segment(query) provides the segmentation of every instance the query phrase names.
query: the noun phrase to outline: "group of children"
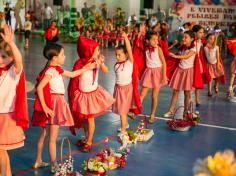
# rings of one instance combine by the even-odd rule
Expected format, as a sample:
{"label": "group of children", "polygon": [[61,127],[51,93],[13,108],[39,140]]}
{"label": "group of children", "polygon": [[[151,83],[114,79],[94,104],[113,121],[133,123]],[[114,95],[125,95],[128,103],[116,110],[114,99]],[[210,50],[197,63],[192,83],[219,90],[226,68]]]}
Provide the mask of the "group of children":
{"label": "group of children", "polygon": [[[64,64],[65,58],[64,49],[61,45],[49,42],[44,48],[43,55],[48,61],[44,68],[40,73],[37,79],[36,92],[32,122],[33,126],[38,126],[42,127],[42,131],[38,140],[36,158],[33,168],[36,169],[50,165],[42,160],[42,156],[45,139],[49,138],[48,148],[49,152],[51,168],[51,172],[54,174],[58,166],[56,159],[56,144],[58,133],[60,126],[69,126],[72,133],[75,133],[75,128],[84,128],[85,138],[78,140],[77,145],[82,147],[81,150],[85,152],[90,152],[92,148],[95,125],[95,118],[106,112],[111,107],[112,111],[120,116],[121,126],[119,135],[125,135],[128,127],[127,116],[133,117],[142,112],[142,104],[147,94],[149,89],[152,89],[152,102],[149,123],[156,123],[155,114],[157,109],[159,92],[162,87],[168,84],[173,90],[172,98],[168,112],[164,114],[164,117],[172,117],[173,115],[179,92],[184,90],[184,109],[183,118],[186,118],[192,98],[191,92],[195,89],[196,95],[196,104],[200,106],[200,89],[203,89],[204,84],[208,84],[208,96],[212,96],[212,81],[216,81],[214,89],[217,94],[219,82],[225,83],[225,75],[224,68],[216,42],[216,34],[208,34],[206,37],[206,45],[202,41],[204,34],[204,30],[201,26],[197,25],[191,30],[184,32],[183,43],[176,54],[169,53],[168,46],[164,32],[158,31],[165,28],[165,24],[160,24],[160,26],[154,26],[151,31],[146,31],[146,27],[143,23],[139,27],[131,45],[129,35],[122,31],[120,33],[123,43],[117,45],[115,49],[117,63],[113,66],[116,78],[113,97],[98,83],[99,70],[107,74],[109,70],[105,63],[105,58],[100,52],[100,47],[99,43],[89,38],[82,35],[78,38],[77,49],[79,58],[75,63],[72,71],[64,70],[60,65]],[[22,57],[13,40],[14,35],[9,26],[5,25],[3,34],[1,32],[0,51],[0,98],[1,98],[0,107],[0,174],[5,175],[11,175],[10,163],[7,150],[23,147],[25,138],[23,129],[28,128],[28,119],[23,67],[22,64]],[[66,92],[63,80],[63,76],[71,78],[68,87],[69,106],[63,97]],[[234,60],[231,67],[232,78],[236,73],[236,61]],[[139,93],[139,79],[142,87]]]}

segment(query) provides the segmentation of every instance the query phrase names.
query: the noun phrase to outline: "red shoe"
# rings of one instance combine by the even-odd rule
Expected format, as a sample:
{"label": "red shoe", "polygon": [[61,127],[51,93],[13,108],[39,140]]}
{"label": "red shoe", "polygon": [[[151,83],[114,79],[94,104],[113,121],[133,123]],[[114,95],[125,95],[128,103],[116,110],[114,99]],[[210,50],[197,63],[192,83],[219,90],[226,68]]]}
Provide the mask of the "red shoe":
{"label": "red shoe", "polygon": [[81,151],[84,152],[89,153],[92,149],[92,145],[90,145],[86,143],[82,148]]}
{"label": "red shoe", "polygon": [[83,139],[79,139],[76,144],[78,147],[84,146],[86,143],[86,139],[85,138]]}

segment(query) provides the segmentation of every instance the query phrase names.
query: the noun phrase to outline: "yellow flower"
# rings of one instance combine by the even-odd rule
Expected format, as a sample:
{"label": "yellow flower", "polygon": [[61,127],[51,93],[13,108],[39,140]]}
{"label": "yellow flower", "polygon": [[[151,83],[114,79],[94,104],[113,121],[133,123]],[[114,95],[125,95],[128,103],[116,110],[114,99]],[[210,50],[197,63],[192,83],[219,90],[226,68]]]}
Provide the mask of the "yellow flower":
{"label": "yellow flower", "polygon": [[234,157],[234,153],[231,151],[229,150],[224,151],[226,152],[220,153],[222,152],[218,152],[212,157],[213,156],[208,156],[207,159],[208,167],[211,172],[213,175],[214,176],[236,176],[236,162]]}

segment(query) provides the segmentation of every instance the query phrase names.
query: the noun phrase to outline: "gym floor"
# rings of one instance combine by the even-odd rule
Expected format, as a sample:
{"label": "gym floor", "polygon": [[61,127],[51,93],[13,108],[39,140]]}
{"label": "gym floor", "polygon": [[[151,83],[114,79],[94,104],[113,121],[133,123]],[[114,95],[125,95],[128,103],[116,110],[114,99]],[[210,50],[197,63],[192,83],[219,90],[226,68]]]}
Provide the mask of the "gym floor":
{"label": "gym floor", "polygon": [[[231,149],[236,151],[236,109],[236,104],[228,102],[226,98],[226,86],[221,85],[218,96],[213,96],[210,100],[207,96],[207,89],[201,90],[201,107],[198,109],[203,120],[199,126],[192,127],[190,131],[184,132],[180,132],[172,131],[166,127],[166,119],[161,118],[162,114],[167,112],[170,102],[172,92],[169,87],[162,88],[159,97],[159,103],[156,115],[158,122],[148,126],[153,129],[155,134],[152,139],[145,143],[138,143],[132,146],[130,155],[128,156],[127,165],[122,169],[115,170],[108,173],[108,175],[117,176],[188,176],[192,175],[192,169],[195,161],[199,158],[203,158],[220,150]],[[35,159],[36,148],[37,140],[41,130],[37,127],[32,127],[31,124],[29,129],[25,131],[26,135],[25,146],[16,150],[10,151],[11,163],[13,174],[19,176],[45,176],[52,175],[50,172],[50,167],[38,170],[31,169]],[[42,54],[44,44],[39,37],[32,36],[29,49],[24,51],[24,39],[23,35],[17,35],[16,38],[17,43],[23,55],[24,61],[24,67],[27,81],[34,84],[38,74],[45,65],[46,61]],[[109,136],[108,146],[117,149],[121,145],[116,141],[117,130],[120,126],[119,116],[108,111],[107,113],[96,119],[96,132],[95,130],[93,153],[103,148],[105,139]],[[72,146],[72,152],[74,160],[74,169],[78,171],[82,171],[82,162],[91,156],[87,153],[82,153],[76,145],[76,141],[84,135],[81,129],[76,136],[71,135],[68,128],[61,128],[57,143],[57,156],[60,157],[60,147],[61,139],[65,136],[70,139]],[[114,49],[105,49],[101,51],[106,56],[106,62],[110,69],[109,74],[105,75],[100,72],[99,83],[112,94],[115,82],[115,77],[113,67],[116,61],[115,58]],[[62,68],[72,70],[73,65],[77,57],[76,44],[63,44],[65,48],[66,61]],[[148,115],[151,107],[151,98],[149,93],[144,102],[143,107],[143,114]],[[32,116],[34,99],[34,92],[32,91],[27,93],[28,99],[29,114]],[[229,67],[232,57],[228,55],[224,60],[228,78],[229,76]],[[129,120],[130,128],[137,127],[140,121],[140,116],[133,120]],[[47,145],[45,143],[44,158],[45,161],[49,161]],[[180,94],[177,107],[183,104],[183,94]],[[67,146],[65,146],[63,155],[68,154]],[[67,86],[69,79],[65,78],[65,86]]]}

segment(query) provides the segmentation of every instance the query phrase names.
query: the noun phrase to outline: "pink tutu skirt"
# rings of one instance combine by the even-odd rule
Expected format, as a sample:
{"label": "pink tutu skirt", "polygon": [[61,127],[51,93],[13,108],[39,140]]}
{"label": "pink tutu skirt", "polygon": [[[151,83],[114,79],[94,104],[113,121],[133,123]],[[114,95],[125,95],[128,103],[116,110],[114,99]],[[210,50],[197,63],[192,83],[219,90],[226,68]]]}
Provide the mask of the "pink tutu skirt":
{"label": "pink tutu skirt", "polygon": [[236,60],[234,59],[231,64],[231,72],[232,74],[236,74]]}
{"label": "pink tutu skirt", "polygon": [[74,122],[73,119],[69,106],[65,100],[64,97],[64,95],[58,94],[52,94],[51,97],[52,104],[54,113],[54,117],[52,117],[46,118],[43,112],[40,112],[34,111],[32,119],[32,122],[33,126],[38,126],[45,127],[46,124],[49,125],[69,126],[74,126]]}
{"label": "pink tutu skirt", "polygon": [[183,69],[179,67],[177,67],[170,81],[169,85],[172,89],[176,90],[185,91],[189,91],[193,90],[193,78],[194,72],[193,68]]}
{"label": "pink tutu skirt", "polygon": [[158,88],[163,86],[167,84],[168,83],[163,83],[162,80],[163,75],[162,72],[162,67],[159,67],[155,68],[146,68],[143,74],[141,79],[141,83],[143,87],[152,88]]}
{"label": "pink tutu skirt", "polygon": [[208,71],[212,79],[218,78],[222,76],[223,75],[224,75],[223,67],[220,68],[222,69],[218,71],[217,66],[217,64],[208,64]]}
{"label": "pink tutu skirt", "polygon": [[114,89],[114,93],[113,96],[115,99],[115,101],[113,105],[112,106],[112,111],[117,114],[122,115],[127,114],[132,107],[133,97],[133,85],[131,84],[123,86],[116,85]]}
{"label": "pink tutu skirt", "polygon": [[99,116],[100,115],[104,113],[111,107],[114,102],[114,100],[112,96],[104,89],[100,86],[98,86],[98,87],[95,91],[89,92],[83,92],[79,90],[75,93],[75,96],[73,106],[73,111],[77,112],[86,118]]}
{"label": "pink tutu skirt", "polygon": [[25,138],[24,132],[22,128],[22,127],[16,125],[16,121],[14,119],[15,112],[11,113],[0,113],[0,149],[5,150],[9,150],[19,148],[23,146],[24,146],[24,142]]}

